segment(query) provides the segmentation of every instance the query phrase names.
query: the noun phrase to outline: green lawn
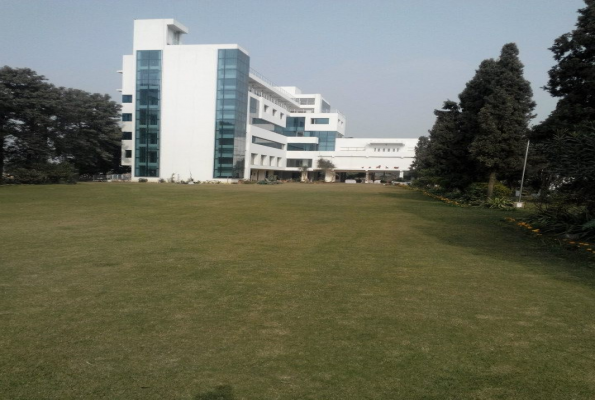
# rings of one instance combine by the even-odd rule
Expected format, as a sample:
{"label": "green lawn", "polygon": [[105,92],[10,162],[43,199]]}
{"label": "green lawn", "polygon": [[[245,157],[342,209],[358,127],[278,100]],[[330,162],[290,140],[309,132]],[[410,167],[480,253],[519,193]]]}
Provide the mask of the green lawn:
{"label": "green lawn", "polygon": [[549,248],[501,220],[507,213],[451,207],[411,191],[377,185],[197,185],[97,183],[68,186],[0,186],[0,399],[591,399],[595,398],[595,270],[585,257]]}

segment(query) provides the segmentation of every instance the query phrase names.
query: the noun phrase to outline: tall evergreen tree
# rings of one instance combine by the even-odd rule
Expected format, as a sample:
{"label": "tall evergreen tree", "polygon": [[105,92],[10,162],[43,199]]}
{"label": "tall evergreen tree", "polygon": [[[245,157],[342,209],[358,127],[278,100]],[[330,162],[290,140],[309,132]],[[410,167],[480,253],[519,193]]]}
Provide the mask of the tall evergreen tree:
{"label": "tall evergreen tree", "polygon": [[549,72],[549,82],[544,88],[553,96],[559,98],[556,108],[547,119],[534,130],[532,138],[538,141],[545,139],[552,138],[557,131],[564,129],[580,129],[595,122],[595,0],[585,0],[586,8],[580,9],[576,29],[557,38],[550,49],[553,53],[557,64]]}
{"label": "tall evergreen tree", "polygon": [[501,56],[495,63],[494,78],[490,84],[490,94],[484,97],[482,106],[477,115],[477,131],[469,147],[470,153],[481,165],[489,175],[488,197],[492,197],[494,187],[498,174],[508,174],[520,171],[522,163],[523,152],[529,130],[529,122],[534,116],[532,112],[535,106],[532,97],[532,91],[529,82],[523,78],[523,66],[518,57],[519,52],[515,43],[508,43],[502,49]]}
{"label": "tall evergreen tree", "polygon": [[480,125],[479,114],[486,104],[487,98],[492,95],[498,78],[498,67],[497,62],[493,59],[487,59],[481,62],[473,78],[467,83],[465,88],[459,96],[461,113],[460,118],[460,135],[459,146],[464,152],[461,162],[465,163],[466,178],[463,183],[466,185],[476,181],[483,181],[486,175],[485,170],[482,165],[469,151],[472,144],[480,129]]}
{"label": "tall evergreen tree", "polygon": [[523,78],[523,66],[518,57],[518,48],[513,42],[503,46],[499,60],[488,59],[482,62],[474,77],[468,84],[460,96],[461,104],[461,127],[463,140],[467,145],[470,157],[469,164],[475,166],[472,170],[477,172],[475,179],[484,179],[489,176],[488,197],[491,197],[498,175],[509,175],[518,171],[522,161],[523,144],[528,132],[528,126],[535,104],[532,99],[532,91],[529,82]]}
{"label": "tall evergreen tree", "polygon": [[425,172],[432,166],[430,143],[430,139],[425,136],[421,136],[418,141],[415,147],[415,156],[414,160],[411,165],[411,169],[414,178],[421,178]]}
{"label": "tall evergreen tree", "polygon": [[430,132],[430,148],[432,164],[431,169],[434,174],[441,178],[441,185],[447,188],[463,188],[467,183],[467,174],[468,156],[467,145],[462,135],[460,127],[460,119],[461,115],[459,105],[452,100],[445,101],[441,110],[433,110],[437,118]]}
{"label": "tall evergreen tree", "polygon": [[[557,38],[550,49],[557,63],[549,72],[550,80],[545,88],[554,97],[559,98],[555,109],[546,120],[534,128],[531,137],[539,154],[546,161],[542,181],[546,183],[555,182],[558,193],[564,195],[564,204],[569,207],[585,206],[591,216],[595,215],[595,152],[595,0],[585,0],[586,7],[580,10],[576,29]],[[543,189],[552,185],[542,184]]]}

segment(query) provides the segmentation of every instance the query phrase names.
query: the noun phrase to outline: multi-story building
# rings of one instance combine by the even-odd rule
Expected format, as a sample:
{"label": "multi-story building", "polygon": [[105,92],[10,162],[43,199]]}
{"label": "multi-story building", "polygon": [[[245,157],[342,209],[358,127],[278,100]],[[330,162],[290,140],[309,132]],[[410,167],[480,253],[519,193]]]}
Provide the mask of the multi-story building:
{"label": "multi-story building", "polygon": [[131,166],[133,179],[215,180],[262,179],[274,175],[280,178],[305,177],[315,180],[318,176],[317,165],[320,159],[331,161],[336,167],[324,177],[329,180],[355,172],[365,173],[369,180],[372,173],[403,172],[408,170],[413,159],[416,139],[345,138],[346,117],[331,107],[328,101],[319,94],[304,94],[298,88],[276,86],[252,68],[249,53],[237,44],[209,45],[182,45],[182,36],[188,32],[187,28],[171,18],[151,20],[134,20],[133,54],[123,57],[122,112],[122,164]]}

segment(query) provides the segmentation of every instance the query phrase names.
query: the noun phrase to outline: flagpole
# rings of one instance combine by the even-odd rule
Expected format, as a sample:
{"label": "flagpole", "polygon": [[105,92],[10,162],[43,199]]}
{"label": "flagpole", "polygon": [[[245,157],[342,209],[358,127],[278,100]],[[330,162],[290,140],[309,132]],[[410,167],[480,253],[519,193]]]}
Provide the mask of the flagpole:
{"label": "flagpole", "polygon": [[526,150],[522,175],[521,183],[520,187],[518,203],[521,203],[522,193],[524,183],[524,179],[525,175],[527,162],[529,149],[530,144],[530,140],[528,140]]}

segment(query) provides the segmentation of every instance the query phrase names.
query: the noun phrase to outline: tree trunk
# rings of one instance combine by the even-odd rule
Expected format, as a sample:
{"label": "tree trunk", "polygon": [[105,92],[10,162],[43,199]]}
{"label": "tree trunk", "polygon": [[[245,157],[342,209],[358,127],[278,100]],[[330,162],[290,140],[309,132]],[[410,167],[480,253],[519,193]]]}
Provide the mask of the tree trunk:
{"label": "tree trunk", "polygon": [[488,189],[487,197],[488,199],[492,199],[493,196],[494,188],[496,181],[496,172],[492,171],[489,176]]}
{"label": "tree trunk", "polygon": [[301,175],[301,182],[307,182],[308,180],[308,174],[307,170],[302,170]]}

